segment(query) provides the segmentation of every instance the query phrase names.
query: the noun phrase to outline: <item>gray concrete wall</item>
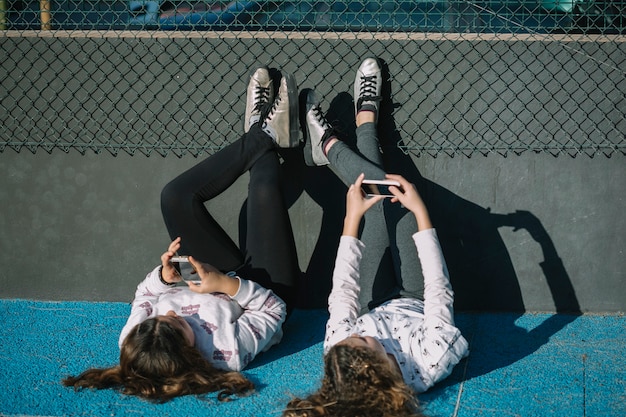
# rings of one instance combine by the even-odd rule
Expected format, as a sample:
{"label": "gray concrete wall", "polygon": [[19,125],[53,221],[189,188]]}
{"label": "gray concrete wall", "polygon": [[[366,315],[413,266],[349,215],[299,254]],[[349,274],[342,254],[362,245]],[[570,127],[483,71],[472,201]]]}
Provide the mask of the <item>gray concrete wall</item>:
{"label": "gray concrete wall", "polygon": [[[623,216],[626,169],[624,158],[558,157],[531,153],[509,157],[413,157],[389,154],[399,171],[418,183],[427,200],[441,238],[457,294],[458,310],[490,310],[565,311],[575,309],[596,312],[626,311],[626,284],[624,248],[626,244],[626,221]],[[175,175],[197,162],[197,158],[171,158],[119,155],[19,153],[10,150],[0,154],[1,193],[0,254],[2,297],[56,300],[130,301],[138,281],[157,263],[169,240],[159,211],[159,189]],[[285,155],[289,181],[290,213],[297,239],[299,262],[311,289],[311,306],[322,306],[329,283],[333,249],[341,226],[344,187],[324,168],[305,168],[297,152]],[[245,176],[227,193],[207,205],[235,239],[239,221],[233,207],[240,207],[245,199],[247,180]]]}
{"label": "gray concrete wall", "polygon": [[[352,115],[351,92],[355,69],[366,54],[382,57],[388,69],[388,105],[380,120],[388,165],[417,183],[428,202],[449,264],[459,310],[500,311],[561,311],[626,312],[626,222],[624,216],[626,180],[625,145],[626,85],[623,69],[626,44],[623,40],[541,38],[482,39],[471,35],[459,41],[442,37],[361,37],[288,34],[267,36],[196,34],[189,39],[157,33],[107,33],[103,37],[25,32],[0,36],[0,50],[10,59],[0,60],[3,75],[1,101],[0,158],[0,297],[57,300],[131,301],[136,284],[158,261],[169,240],[160,215],[159,192],[169,180],[199,160],[188,154],[179,159],[172,150],[189,148],[203,155],[233,139],[244,109],[245,76],[252,65],[265,62],[295,74],[301,88],[315,87],[346,128]],[[329,287],[335,247],[341,227],[345,187],[324,168],[306,168],[298,151],[284,152],[291,214],[309,307],[323,307]],[[238,211],[245,199],[247,180],[245,175],[231,190],[207,206],[235,239],[239,225]]]}

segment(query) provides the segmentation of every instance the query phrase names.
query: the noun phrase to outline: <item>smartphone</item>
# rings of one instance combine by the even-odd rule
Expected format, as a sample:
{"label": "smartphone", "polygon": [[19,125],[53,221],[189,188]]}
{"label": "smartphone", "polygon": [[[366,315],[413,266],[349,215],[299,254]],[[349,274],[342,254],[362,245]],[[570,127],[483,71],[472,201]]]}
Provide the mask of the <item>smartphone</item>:
{"label": "smartphone", "polygon": [[189,261],[188,256],[175,256],[170,260],[175,266],[184,281],[189,281],[198,284],[201,282],[201,279],[196,272],[194,267]]}
{"label": "smartphone", "polygon": [[400,183],[396,181],[390,180],[372,180],[364,179],[362,182],[362,189],[366,196],[371,197],[380,195],[386,197],[393,197],[393,194],[389,190],[389,186],[395,186],[400,189],[401,193],[403,191]]}

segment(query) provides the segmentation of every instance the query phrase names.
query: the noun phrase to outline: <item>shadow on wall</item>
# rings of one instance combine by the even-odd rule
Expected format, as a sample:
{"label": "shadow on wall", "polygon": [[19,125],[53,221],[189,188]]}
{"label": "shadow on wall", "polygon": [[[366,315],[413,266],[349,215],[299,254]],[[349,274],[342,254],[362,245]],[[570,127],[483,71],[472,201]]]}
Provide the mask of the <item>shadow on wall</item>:
{"label": "shadow on wall", "polygon": [[[425,200],[438,233],[456,295],[455,306],[457,311],[472,312],[511,312],[522,313],[526,311],[517,275],[506,246],[499,232],[501,227],[511,227],[515,230],[525,229],[541,248],[544,259],[539,261],[552,295],[556,313],[580,313],[580,308],[571,281],[549,235],[538,218],[529,211],[518,210],[513,213],[498,214],[464,199],[424,177],[409,156],[401,151],[402,140],[393,120],[389,84],[385,82],[379,124],[380,140],[384,153],[385,165],[414,183]],[[323,210],[321,229],[304,278],[307,288],[307,299],[301,308],[326,308],[327,297],[330,290],[332,271],[345,211],[345,195],[347,188],[328,167],[305,167],[301,149],[283,149],[288,205],[292,205],[302,192],[306,192]],[[356,140],[352,97],[347,93],[339,93],[332,102],[326,117],[336,127],[342,140],[350,143]]]}
{"label": "shadow on wall", "polygon": [[[456,296],[455,307],[458,312],[508,312],[497,332],[491,329],[490,343],[477,343],[475,347],[481,350],[476,356],[479,364],[469,367],[467,379],[510,364],[530,354],[548,341],[550,337],[576,319],[580,312],[580,307],[569,276],[549,235],[539,219],[529,211],[519,210],[512,213],[498,214],[464,199],[424,177],[409,156],[401,151],[402,139],[395,125],[392,113],[394,109],[389,82],[384,82],[379,126],[381,146],[384,152],[385,165],[416,184],[428,207],[438,232]],[[335,254],[343,221],[346,188],[328,168],[306,168],[298,154],[293,165],[286,161],[285,167],[290,170],[288,178],[294,178],[323,210],[321,232],[305,275],[307,280],[306,293],[309,298],[314,295],[313,305],[307,307],[325,308],[330,287]],[[531,330],[516,326],[516,320],[526,311],[518,278],[500,231],[504,227],[511,227],[515,230],[525,229],[542,250],[543,259],[537,260],[548,284],[557,314],[553,315]],[[326,116],[340,130],[342,139],[351,142],[356,140],[352,97],[347,93],[339,93],[333,100]],[[473,336],[480,336],[480,329],[461,329]],[[383,80],[389,80],[388,67],[383,63]],[[299,195],[300,190],[292,183],[290,193]],[[511,355],[497,354],[507,350]]]}
{"label": "shadow on wall", "polygon": [[[383,100],[379,117],[379,133],[386,166],[394,168],[389,170],[401,174],[417,186],[429,209],[433,222],[436,226],[455,292],[455,308],[457,312],[507,312],[498,329],[488,328],[490,342],[471,344],[480,351],[470,356],[470,362],[474,356],[479,363],[469,368],[467,379],[510,364],[532,353],[548,341],[550,337],[576,319],[580,309],[570,278],[549,235],[538,218],[530,212],[521,210],[505,214],[498,214],[462,198],[424,177],[409,156],[401,151],[402,139],[394,123],[390,84],[385,82],[383,88]],[[302,149],[281,149],[285,173],[287,205],[291,206],[305,191],[323,210],[320,232],[306,271],[302,275],[302,294],[298,307],[325,309],[330,289],[335,256],[343,223],[346,187],[328,167],[309,167],[304,164]],[[499,232],[501,227],[511,227],[515,230],[525,229],[542,249],[543,259],[538,261],[550,289],[556,312],[569,314],[555,314],[533,329],[528,330],[516,325],[516,321],[526,311],[518,278],[506,246]],[[325,118],[338,129],[341,139],[349,143],[356,140],[352,95],[340,92],[332,101]],[[472,325],[459,323],[468,340],[481,334],[481,330]],[[389,79],[387,66],[383,64],[383,80]],[[240,223],[240,231],[246,227]],[[503,351],[511,354],[502,356]]]}
{"label": "shadow on wall", "polygon": [[[425,201],[438,232],[455,292],[455,309],[459,311],[489,311],[522,313],[526,311],[518,279],[506,246],[499,232],[500,227],[512,227],[516,230],[525,229],[542,249],[544,259],[539,262],[551,291],[556,313],[580,313],[580,307],[570,279],[549,235],[538,218],[528,211],[518,210],[514,213],[502,214],[491,213],[490,209],[481,207],[460,197],[422,176],[410,157],[401,151],[402,140],[392,117],[391,93],[389,83],[385,83],[383,91],[384,102],[381,111],[379,132],[390,132],[391,137],[381,138],[386,163],[415,184]],[[385,80],[389,78],[387,66],[383,65]]]}
{"label": "shadow on wall", "polygon": [[[462,380],[468,380],[507,366],[530,355],[548,342],[552,336],[574,321],[582,313],[570,278],[549,235],[539,219],[529,211],[520,210],[506,214],[498,214],[462,198],[441,186],[423,177],[409,156],[404,154],[397,145],[401,141],[390,114],[380,120],[388,125],[379,127],[381,132],[393,132],[394,138],[384,147],[386,163],[415,184],[425,201],[437,230],[449,271],[455,295],[455,310],[466,312],[503,312],[510,313],[498,317],[496,325],[482,322],[478,316],[474,319],[457,323],[470,343],[470,354]],[[525,229],[542,250],[543,260],[538,260],[551,293],[556,313],[546,319],[539,325],[529,330],[516,324],[517,320],[526,312],[519,281],[506,246],[499,232],[501,227],[511,227],[515,230]],[[440,385],[451,384],[454,380],[449,380]]]}

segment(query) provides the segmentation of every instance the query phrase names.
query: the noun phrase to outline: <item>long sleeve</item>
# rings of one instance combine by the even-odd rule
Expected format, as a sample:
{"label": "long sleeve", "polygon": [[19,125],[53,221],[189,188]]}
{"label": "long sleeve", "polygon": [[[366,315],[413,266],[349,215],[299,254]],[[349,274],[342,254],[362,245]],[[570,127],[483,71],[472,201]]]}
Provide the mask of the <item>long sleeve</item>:
{"label": "long sleeve", "polygon": [[239,363],[236,370],[241,370],[260,352],[265,350],[282,340],[282,325],[286,318],[286,303],[271,291],[254,282],[240,278],[240,290],[231,298],[238,303],[244,311],[232,326],[238,348]]}
{"label": "long sleeve", "polygon": [[185,318],[192,328],[196,337],[195,345],[206,359],[221,369],[242,370],[258,353],[267,349],[282,339],[282,325],[286,317],[286,304],[271,291],[252,281],[239,278],[240,283],[238,292],[232,297],[222,293],[201,294],[191,291],[186,285],[176,286],[168,286],[162,283],[159,278],[160,268],[155,268],[138,286],[132,303],[131,312],[119,338],[120,347],[132,328],[146,319],[165,314],[170,310]]}
{"label": "long sleeve", "polygon": [[424,310],[425,320],[441,320],[454,326],[453,308],[454,294],[451,287],[449,275],[444,257],[439,243],[437,234],[435,229],[428,229],[413,235],[422,267],[422,271],[424,278]]}
{"label": "long sleeve", "polygon": [[[463,357],[467,356],[469,349],[468,343],[454,325],[453,308],[454,294],[451,287],[448,272],[435,229],[429,229],[424,231],[416,233],[413,237],[418,250],[424,277],[424,321],[417,345],[412,344],[411,351],[420,367],[421,371],[420,378],[423,384],[415,386],[418,391],[427,389],[439,381],[449,376],[453,368]],[[409,376],[411,371],[405,371]]]}
{"label": "long sleeve", "polygon": [[120,347],[128,334],[132,328],[146,319],[153,316],[154,311],[154,307],[162,293],[172,290],[173,288],[162,283],[159,277],[161,266],[158,266],[149,273],[143,281],[138,284],[133,301],[131,305],[131,312],[127,321],[119,337],[118,344]]}
{"label": "long sleeve", "polygon": [[349,336],[358,316],[361,307],[358,299],[360,290],[359,279],[359,267],[364,246],[363,242],[353,237],[341,236],[334,269],[332,289],[328,300],[329,318],[327,322],[324,348],[325,352],[335,344]]}

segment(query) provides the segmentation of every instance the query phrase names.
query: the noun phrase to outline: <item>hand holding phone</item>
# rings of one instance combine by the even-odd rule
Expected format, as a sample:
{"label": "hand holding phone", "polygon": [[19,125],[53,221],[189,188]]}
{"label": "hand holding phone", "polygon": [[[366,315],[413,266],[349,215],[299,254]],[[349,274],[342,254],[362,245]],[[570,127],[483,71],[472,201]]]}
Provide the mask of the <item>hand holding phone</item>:
{"label": "hand holding phone", "polygon": [[172,257],[175,256],[180,247],[181,238],[179,236],[170,242],[167,250],[161,255],[161,262],[162,268],[160,277],[163,283],[171,285],[181,281],[181,277],[179,272],[176,267],[171,261]]}
{"label": "hand holding phone", "polygon": [[182,279],[185,281],[191,282],[195,284],[200,284],[201,280],[194,267],[190,262],[188,256],[180,256],[178,255],[171,258],[171,262],[174,264]]}
{"label": "hand holding phone", "polygon": [[238,277],[225,274],[211,264],[201,262],[190,256],[188,262],[195,270],[195,276],[198,281],[186,281],[191,291],[201,294],[218,293],[226,294],[233,297],[238,293],[240,285],[240,280]]}
{"label": "hand holding phone", "polygon": [[342,234],[346,236],[358,237],[359,225],[364,214],[372,207],[383,200],[383,196],[366,192],[363,183],[364,175],[362,172],[356,179],[354,183],[349,186],[346,196],[346,215],[344,219],[344,225]]}
{"label": "hand holding phone", "polygon": [[398,188],[400,192],[404,192],[400,183],[400,182],[393,180],[373,180],[363,179],[361,187],[364,193],[368,197],[377,196],[381,196],[391,198],[395,196],[390,192],[389,187],[394,186]]}
{"label": "hand holding phone", "polygon": [[420,231],[431,228],[433,228],[427,208],[417,189],[414,184],[411,183],[400,175],[394,174],[387,174],[388,179],[397,181],[402,184],[403,190],[401,194],[392,201],[397,202],[401,204],[415,215],[418,225],[418,230]]}

